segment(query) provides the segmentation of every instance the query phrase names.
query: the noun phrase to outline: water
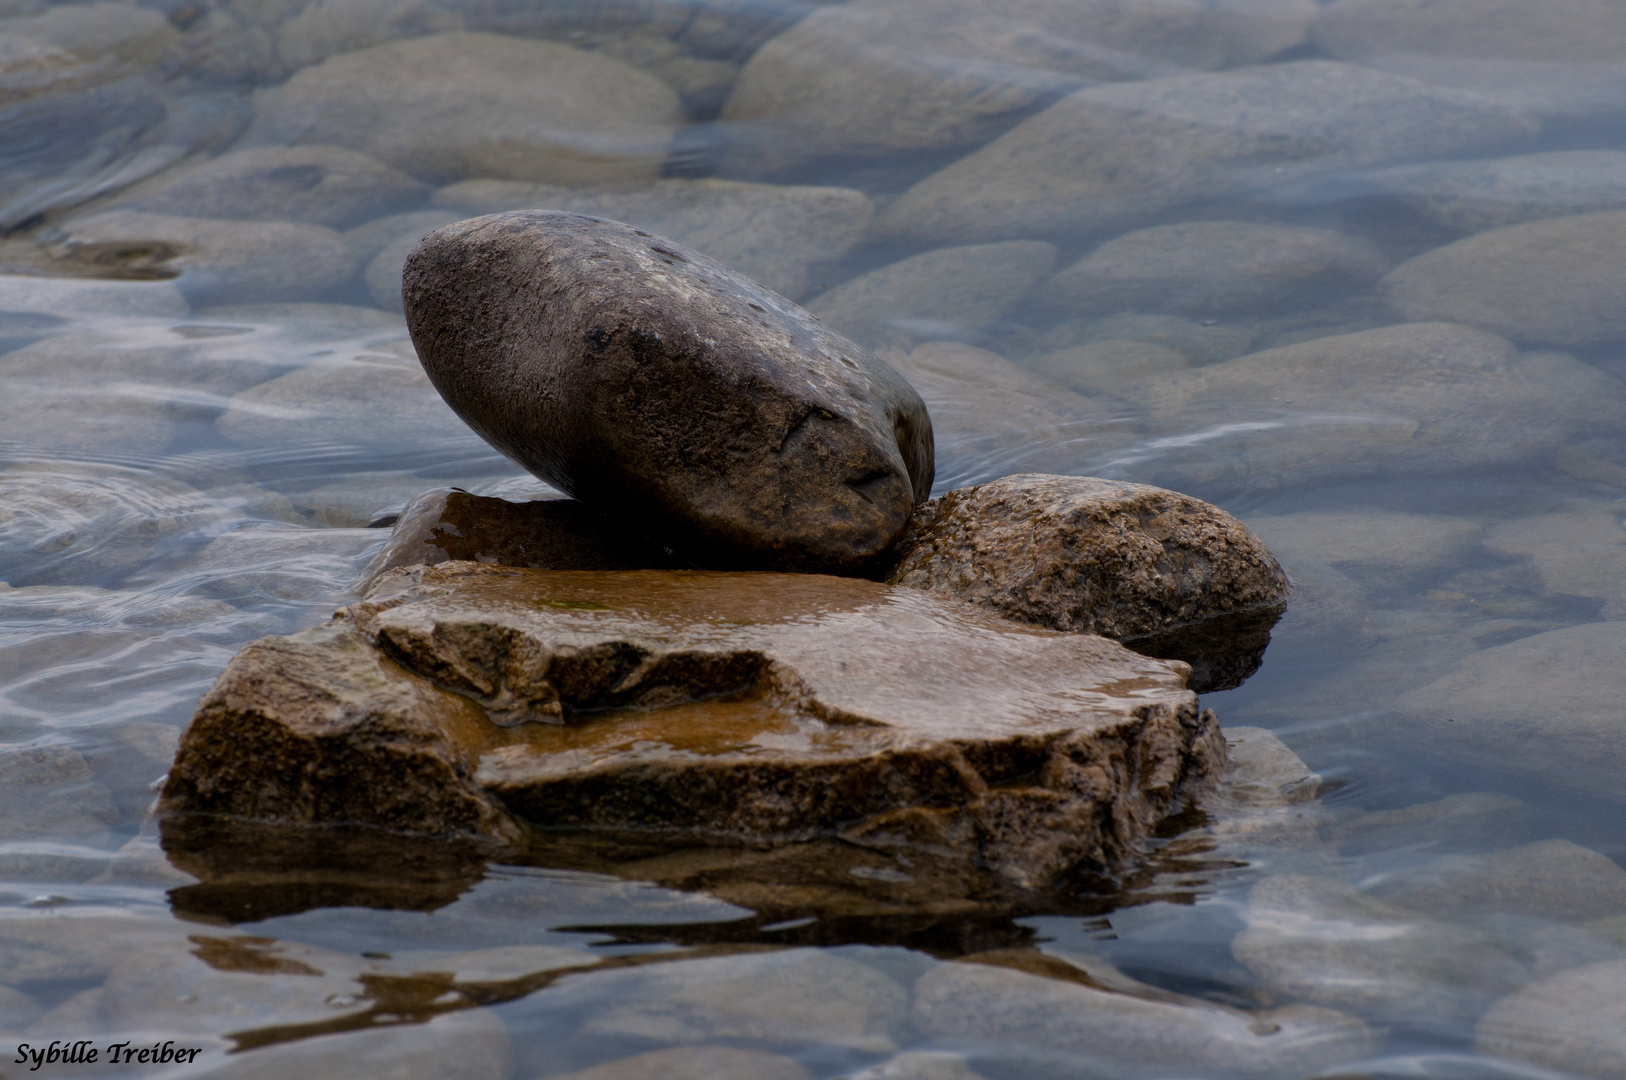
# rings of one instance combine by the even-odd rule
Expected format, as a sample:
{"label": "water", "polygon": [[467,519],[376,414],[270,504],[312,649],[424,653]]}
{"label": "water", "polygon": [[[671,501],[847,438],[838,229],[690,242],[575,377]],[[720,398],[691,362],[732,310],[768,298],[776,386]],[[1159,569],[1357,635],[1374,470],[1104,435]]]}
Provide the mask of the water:
{"label": "water", "polygon": [[[1608,1078],[1626,1073],[1626,845],[1621,832],[1620,656],[1626,639],[1626,327],[1619,302],[1626,194],[1626,9],[1615,3],[976,0],[871,2],[384,0],[0,3],[0,610],[0,1044],[92,1040],[101,1061],[41,1068],[106,1074],[113,1043],[198,1048],[193,1064],[118,1063],[126,1075],[333,1075],[542,1077],[660,1053],[593,1076],[1120,1078]],[[560,841],[530,866],[492,866],[414,847],[333,848],[324,873],[226,826],[187,860],[165,858],[149,808],[183,725],[220,668],[247,641],[319,623],[338,605],[410,496],[437,485],[520,499],[543,490],[463,428],[420,374],[398,310],[399,264],[423,231],[472,214],[535,205],[605,214],[677,237],[802,302],[896,363],[926,396],[938,430],[939,491],[1024,470],[1110,476],[1166,485],[1217,502],[1260,532],[1297,584],[1261,670],[1242,687],[1210,696],[1240,765],[1226,787],[1163,828],[1139,864],[1016,902],[957,909],[911,892],[907,868],[847,864],[829,850],[706,852]]]}

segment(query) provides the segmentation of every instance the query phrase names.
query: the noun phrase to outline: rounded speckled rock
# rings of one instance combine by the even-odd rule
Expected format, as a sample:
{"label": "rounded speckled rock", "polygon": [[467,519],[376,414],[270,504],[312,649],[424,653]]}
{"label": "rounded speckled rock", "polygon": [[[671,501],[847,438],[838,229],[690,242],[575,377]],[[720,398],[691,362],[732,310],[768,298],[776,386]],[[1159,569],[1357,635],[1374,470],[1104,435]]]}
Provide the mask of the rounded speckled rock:
{"label": "rounded speckled rock", "polygon": [[492,445],[538,476],[706,565],[842,572],[861,569],[896,541],[933,481],[933,440],[926,405],[898,373],[794,304],[692,249],[628,225],[569,213],[519,211],[456,222],[427,236],[405,264],[403,295],[409,328],[428,376],[451,407]]}

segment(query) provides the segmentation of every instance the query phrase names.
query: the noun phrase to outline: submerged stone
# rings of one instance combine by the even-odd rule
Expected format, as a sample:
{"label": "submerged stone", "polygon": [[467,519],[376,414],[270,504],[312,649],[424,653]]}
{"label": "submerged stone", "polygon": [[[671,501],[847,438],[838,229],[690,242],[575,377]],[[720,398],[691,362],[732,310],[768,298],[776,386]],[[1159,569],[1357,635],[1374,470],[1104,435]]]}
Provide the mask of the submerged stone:
{"label": "submerged stone", "polygon": [[1368,179],[1434,224],[1467,234],[1547,218],[1613,210],[1626,210],[1626,151],[1584,150],[1551,152],[1479,161],[1438,161],[1381,170]]}
{"label": "submerged stone", "polygon": [[1499,1001],[1481,1020],[1477,1029],[1477,1048],[1485,1053],[1600,1080],[1613,1080],[1626,1072],[1626,960],[1589,965],[1551,976]]}
{"label": "submerged stone", "polygon": [[718,1046],[668,1048],[617,1060],[566,1074],[557,1074],[557,1080],[645,1080],[657,1076],[665,1080],[811,1080],[812,1074],[792,1059],[758,1050],[749,1050]]}
{"label": "submerged stone", "polygon": [[626,521],[702,564],[836,572],[861,569],[895,541],[933,480],[933,439],[925,405],[899,373],[786,300],[692,249],[624,224],[571,214],[530,210],[472,219],[431,233],[407,262],[404,291],[408,323],[425,369],[447,403],[486,440],[540,478]]}
{"label": "submerged stone", "polygon": [[[1286,606],[1289,582],[1269,550],[1240,522],[1210,504],[1174,492],[1125,482],[1062,476],[1020,475],[950,492],[920,507],[897,551],[899,560],[888,581],[958,597],[1019,621],[1056,629],[1112,637],[1139,651],[1181,659],[1233,686],[1257,668],[1271,626]],[[1218,659],[1228,653],[1240,654],[1231,662]],[[1263,622],[1262,640],[1253,623]]]}
{"label": "submerged stone", "polygon": [[793,840],[837,836],[876,851],[947,850],[973,857],[1008,881],[1039,887],[1076,864],[1114,862],[1224,761],[1216,724],[1185,688],[1185,665],[1141,657],[1105,639],[1015,624],[927,592],[825,576],[649,571],[609,573],[527,570],[451,563],[385,575],[366,598],[323,627],[250,645],[231,662],[188,727],[161,801],[165,813],[201,812],[283,824],[367,824],[395,832],[518,841],[517,820],[552,827],[631,828],[670,835]]}

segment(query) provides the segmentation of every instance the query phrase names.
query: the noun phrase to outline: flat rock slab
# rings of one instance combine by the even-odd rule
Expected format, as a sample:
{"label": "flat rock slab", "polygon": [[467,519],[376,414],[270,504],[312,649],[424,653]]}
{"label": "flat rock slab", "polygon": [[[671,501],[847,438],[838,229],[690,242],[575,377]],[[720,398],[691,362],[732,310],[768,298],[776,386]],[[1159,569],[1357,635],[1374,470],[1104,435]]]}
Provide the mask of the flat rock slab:
{"label": "flat rock slab", "polygon": [[363,600],[320,628],[252,644],[230,663],[188,727],[161,801],[165,813],[201,812],[281,824],[363,824],[416,835],[476,835],[505,843],[521,842],[521,826],[628,829],[761,840],[836,836],[869,847],[961,852],[1018,884],[1042,885],[1075,865],[1113,862],[1225,761],[1213,714],[1199,711],[1183,664],[1142,657],[1103,638],[1016,624],[932,593],[828,576],[660,571],[546,571],[447,563],[389,573]]}

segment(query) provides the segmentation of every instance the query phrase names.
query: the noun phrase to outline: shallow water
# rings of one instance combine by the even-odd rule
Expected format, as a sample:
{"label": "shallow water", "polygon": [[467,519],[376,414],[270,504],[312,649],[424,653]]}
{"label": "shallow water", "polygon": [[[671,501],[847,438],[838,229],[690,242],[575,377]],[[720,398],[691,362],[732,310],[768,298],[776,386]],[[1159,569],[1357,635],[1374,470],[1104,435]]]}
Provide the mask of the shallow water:
{"label": "shallow water", "polygon": [[[688,1047],[593,1075],[1179,1078],[1613,1077],[1626,1074],[1626,842],[1620,830],[1626,635],[1626,264],[1626,7],[1597,2],[1218,0],[853,0],[844,6],[749,0],[291,0],[73,4],[0,0],[0,512],[0,1047],[92,1039],[102,1060],[44,1069],[106,1074],[111,1043],[200,1048],[194,1064],[118,1064],[129,1075],[332,1075],[542,1077]],[[277,843],[224,831],[169,861],[148,810],[184,723],[218,671],[247,641],[316,624],[340,605],[407,499],[431,486],[520,498],[546,490],[469,433],[428,387],[399,316],[399,265],[424,231],[472,214],[539,205],[618,217],[690,244],[796,299],[896,364],[924,394],[937,427],[938,491],[1026,470],[1115,477],[1169,486],[1214,501],[1252,526],[1280,557],[1297,591],[1256,676],[1206,699],[1232,738],[1237,771],[1222,789],[1165,826],[1138,865],[1020,898],[956,905],[927,889],[928,870],[832,850],[691,851],[563,837],[532,866],[488,866],[411,846],[333,847],[313,872]]]}

